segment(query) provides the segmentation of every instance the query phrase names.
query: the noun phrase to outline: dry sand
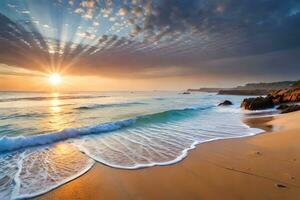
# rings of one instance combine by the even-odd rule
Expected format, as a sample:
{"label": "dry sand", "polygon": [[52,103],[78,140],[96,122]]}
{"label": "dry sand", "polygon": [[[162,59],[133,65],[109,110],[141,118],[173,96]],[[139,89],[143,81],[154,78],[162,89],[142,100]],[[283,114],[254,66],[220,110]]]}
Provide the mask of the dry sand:
{"label": "dry sand", "polygon": [[116,169],[99,164],[96,164],[91,170],[81,177],[66,184],[44,195],[39,197],[39,199],[155,199],[169,199],[240,200],[245,199],[254,200],[258,200],[262,199],[267,200],[296,200],[300,199],[300,112],[295,112],[271,118],[247,119],[245,122],[252,126],[269,129],[273,127],[275,131],[244,138],[214,141],[198,145],[196,149],[190,151],[186,159],[176,164],[168,166],[160,166],[135,170],[124,170]]}

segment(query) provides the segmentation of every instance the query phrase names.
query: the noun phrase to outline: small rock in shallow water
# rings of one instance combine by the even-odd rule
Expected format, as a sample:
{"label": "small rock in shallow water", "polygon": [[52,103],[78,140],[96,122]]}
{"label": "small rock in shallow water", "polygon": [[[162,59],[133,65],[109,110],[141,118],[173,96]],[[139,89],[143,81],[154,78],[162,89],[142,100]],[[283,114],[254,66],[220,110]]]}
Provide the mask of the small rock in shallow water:
{"label": "small rock in shallow water", "polygon": [[227,100],[224,101],[217,105],[220,106],[224,106],[233,105],[233,103],[231,101]]}
{"label": "small rock in shallow water", "polygon": [[183,92],[182,94],[186,95],[191,94],[190,92]]}

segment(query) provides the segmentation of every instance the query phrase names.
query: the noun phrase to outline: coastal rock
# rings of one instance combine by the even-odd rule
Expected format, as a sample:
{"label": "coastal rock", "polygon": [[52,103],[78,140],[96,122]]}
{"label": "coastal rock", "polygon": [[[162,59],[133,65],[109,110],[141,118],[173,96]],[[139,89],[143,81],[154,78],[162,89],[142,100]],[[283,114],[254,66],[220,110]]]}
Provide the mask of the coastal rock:
{"label": "coastal rock", "polygon": [[233,105],[233,103],[231,101],[227,100],[224,101],[217,105],[220,106],[224,106]]}
{"label": "coastal rock", "polygon": [[300,110],[300,105],[292,105],[288,106],[281,110],[282,115],[284,113],[288,113],[298,111]]}
{"label": "coastal rock", "polygon": [[181,93],[185,95],[192,94],[190,92],[186,91],[186,92]]}
{"label": "coastal rock", "polygon": [[279,110],[283,110],[289,107],[290,106],[286,104],[282,104],[280,105],[275,109]]}
{"label": "coastal rock", "polygon": [[241,102],[241,107],[248,110],[259,110],[266,109],[274,107],[274,104],[271,98],[267,97],[258,97],[256,98],[248,98],[244,99],[242,103]]}
{"label": "coastal rock", "polygon": [[274,103],[274,104],[289,103],[296,102],[300,101],[300,88],[298,87],[296,88],[288,88],[274,91],[268,94],[268,97],[271,98]]}
{"label": "coastal rock", "polygon": [[[241,105],[241,107],[242,107],[249,110],[259,110],[266,109],[274,107],[274,105],[278,104],[299,102],[300,100],[300,89],[298,86],[297,88],[293,87],[289,87],[289,88],[282,89],[271,92],[266,96],[268,97],[261,97],[244,99],[244,100]],[[283,104],[285,105],[281,105],[276,109],[282,110],[282,113],[286,113],[295,111],[299,110],[299,106],[295,105],[290,106]]]}
{"label": "coastal rock", "polygon": [[252,96],[263,95],[267,95],[270,91],[271,90],[263,89],[223,89],[218,92],[219,95],[239,95]]}
{"label": "coastal rock", "polygon": [[292,86],[295,87],[300,87],[300,80],[297,80],[299,81],[294,82]]}
{"label": "coastal rock", "polygon": [[287,186],[279,183],[277,183],[276,186],[280,188],[287,188]]}

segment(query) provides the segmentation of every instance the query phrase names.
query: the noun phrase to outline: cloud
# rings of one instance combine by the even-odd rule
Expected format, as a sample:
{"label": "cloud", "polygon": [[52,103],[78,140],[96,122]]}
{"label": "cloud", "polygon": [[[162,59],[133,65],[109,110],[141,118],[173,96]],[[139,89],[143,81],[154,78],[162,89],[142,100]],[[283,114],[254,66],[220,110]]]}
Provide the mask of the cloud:
{"label": "cloud", "polygon": [[76,8],[74,12],[79,14],[84,13],[84,10],[81,8],[77,8],[77,10]]}
{"label": "cloud", "polygon": [[134,15],[137,17],[141,17],[143,15],[143,11],[141,7],[134,7],[133,10]]}
{"label": "cloud", "polygon": [[[266,1],[262,0],[254,1],[250,0],[242,1],[221,1],[217,0],[205,1],[191,0],[187,3],[179,0],[162,0],[154,7],[152,7],[152,14],[147,15],[144,20],[145,31],[160,31],[168,28],[170,33],[179,31],[183,34],[195,33],[200,34],[205,34],[220,43],[224,35],[229,35],[233,46],[242,41],[237,40],[251,41],[253,46],[244,45],[239,48],[254,48],[258,45],[262,51],[277,50],[283,48],[300,45],[294,37],[300,33],[296,26],[299,26],[299,13],[294,16],[289,15],[291,9],[300,8],[300,1],[290,0],[284,1],[276,0]],[[290,34],[292,34],[293,39],[290,39]],[[236,37],[236,41],[232,40]]]}
{"label": "cloud", "polygon": [[128,13],[128,9],[124,7],[123,7],[119,9],[118,14],[118,15],[123,16],[127,14]]}
{"label": "cloud", "polygon": [[82,38],[91,40],[95,39],[96,35],[89,32],[83,32],[85,33],[78,32],[77,35]]}
{"label": "cloud", "polygon": [[87,0],[89,1],[83,1],[81,2],[81,6],[85,8],[92,8],[96,6],[96,2],[92,0]]}
{"label": "cloud", "polygon": [[93,18],[94,10],[90,9],[89,9],[81,16],[85,19],[92,19]]}
{"label": "cloud", "polygon": [[133,35],[137,35],[138,34],[142,31],[141,27],[140,27],[137,25],[135,25],[132,30],[131,33]]}
{"label": "cloud", "polygon": [[[247,0],[241,1],[225,0],[194,0],[184,1],[180,0],[140,1],[129,1],[122,3],[107,1],[75,1],[71,6],[75,13],[70,17],[66,17],[64,22],[69,24],[67,32],[73,32],[72,37],[65,37],[70,40],[64,41],[59,38],[42,35],[36,27],[38,25],[33,21],[11,19],[0,13],[0,62],[9,65],[37,71],[44,71],[46,66],[58,65],[63,68],[67,68],[68,73],[87,75],[96,75],[120,77],[145,78],[151,77],[199,75],[208,74],[232,74],[236,73],[242,76],[250,75],[255,76],[260,73],[264,73],[270,76],[277,76],[283,74],[283,69],[288,68],[286,76],[300,75],[300,69],[297,65],[300,51],[300,2],[295,0],[268,0]],[[35,20],[45,28],[59,28],[59,21],[49,25],[39,18]],[[88,20],[79,21],[81,17]]]}
{"label": "cloud", "polygon": [[100,24],[100,23],[95,21],[94,23],[93,21],[93,26],[99,26]]}

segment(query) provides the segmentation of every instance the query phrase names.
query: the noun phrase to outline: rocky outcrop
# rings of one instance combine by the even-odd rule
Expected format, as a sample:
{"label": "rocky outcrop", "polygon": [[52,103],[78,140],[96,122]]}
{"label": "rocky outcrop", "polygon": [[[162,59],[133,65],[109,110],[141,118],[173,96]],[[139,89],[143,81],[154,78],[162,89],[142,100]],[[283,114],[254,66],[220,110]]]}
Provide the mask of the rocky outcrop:
{"label": "rocky outcrop", "polygon": [[295,87],[300,87],[300,80],[296,81],[295,81],[292,86]]}
{"label": "rocky outcrop", "polygon": [[281,110],[281,113],[288,113],[300,110],[300,105],[282,105],[277,108],[277,109]]}
{"label": "rocky outcrop", "polygon": [[268,94],[268,97],[272,99],[272,100],[275,104],[288,103],[299,102],[300,100],[300,88],[288,88],[284,89],[278,90],[272,92]]}
{"label": "rocky outcrop", "polygon": [[255,98],[248,98],[244,99],[242,103],[241,102],[241,107],[248,110],[261,110],[271,108],[275,107],[274,106],[274,104],[271,98],[267,97],[259,97]]}
{"label": "rocky outcrop", "polygon": [[280,105],[275,109],[279,110],[283,110],[289,107],[290,106],[286,104],[282,104]]}
{"label": "rocky outcrop", "polygon": [[274,107],[274,105],[280,105],[277,109],[281,110],[282,113],[292,112],[298,110],[300,110],[300,106],[298,105],[287,105],[284,103],[292,103],[299,102],[300,100],[300,88],[291,87],[289,88],[283,89],[270,92],[266,97],[249,98],[245,99],[244,100],[241,105],[241,107],[250,110],[259,110],[266,109]]}
{"label": "rocky outcrop", "polygon": [[233,103],[231,101],[227,100],[224,101],[217,105],[220,106],[226,106],[233,105]]}

